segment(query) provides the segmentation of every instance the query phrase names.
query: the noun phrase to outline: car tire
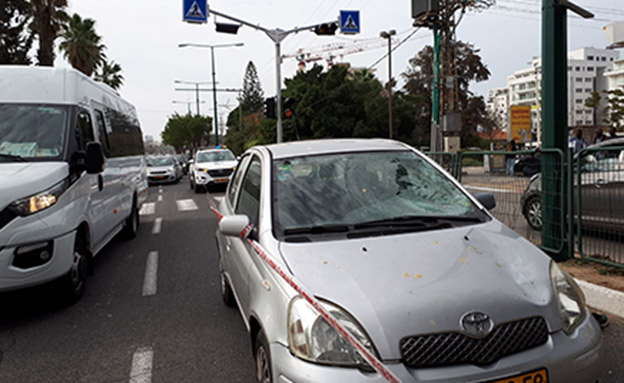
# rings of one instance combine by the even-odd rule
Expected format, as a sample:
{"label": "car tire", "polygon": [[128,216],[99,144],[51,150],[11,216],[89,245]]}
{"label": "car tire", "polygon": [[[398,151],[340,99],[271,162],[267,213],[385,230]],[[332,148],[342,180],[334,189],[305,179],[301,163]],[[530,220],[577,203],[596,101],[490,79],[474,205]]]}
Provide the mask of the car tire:
{"label": "car tire", "polygon": [[189,181],[191,191],[192,190],[194,189],[194,185],[192,180],[189,176]]}
{"label": "car tire", "polygon": [[194,191],[196,194],[200,194],[202,191],[202,187],[200,185],[196,184],[194,186]]}
{"label": "car tire", "polygon": [[133,204],[130,215],[126,218],[124,227],[122,233],[124,239],[129,240],[134,239],[137,235],[138,230],[140,223],[139,212],[136,206],[136,201],[137,200],[133,199]]}
{"label": "car tire", "polygon": [[270,351],[266,337],[262,328],[258,333],[254,345],[254,357],[256,364],[256,383],[271,383],[272,379],[271,362]]}
{"label": "car tire", "polygon": [[221,265],[219,264],[220,289],[220,291],[224,304],[229,307],[235,307],[236,305],[235,298],[230,286],[226,278]]}
{"label": "car tire", "polygon": [[526,221],[531,228],[538,231],[542,230],[543,223],[542,212],[542,204],[540,196],[535,196],[528,199],[525,203],[524,209]]}
{"label": "car tire", "polygon": [[74,252],[72,261],[72,265],[69,272],[62,277],[57,282],[60,301],[60,305],[67,306],[72,305],[80,299],[84,293],[88,271],[88,255],[84,241],[77,235],[74,246]]}

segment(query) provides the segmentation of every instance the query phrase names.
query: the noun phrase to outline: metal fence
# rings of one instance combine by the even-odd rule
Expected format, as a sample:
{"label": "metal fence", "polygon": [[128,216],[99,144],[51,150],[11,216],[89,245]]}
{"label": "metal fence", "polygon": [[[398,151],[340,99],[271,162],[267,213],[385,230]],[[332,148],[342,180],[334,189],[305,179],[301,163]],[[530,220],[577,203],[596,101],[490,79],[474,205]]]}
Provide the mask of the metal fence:
{"label": "metal fence", "polygon": [[[575,156],[555,149],[511,152],[497,151],[464,152],[457,155],[449,153],[426,153],[434,160],[439,163],[454,176],[472,193],[487,192],[493,194],[496,199],[496,207],[490,211],[499,220],[544,250],[554,253],[561,252],[567,241],[582,258],[624,269],[624,147],[610,148],[585,149]],[[543,208],[546,203],[553,207],[547,211]],[[542,163],[547,171],[542,175]],[[543,185],[547,185],[547,193],[542,190]],[[565,211],[574,212],[566,216]],[[546,226],[549,232],[543,232]]]}
{"label": "metal fence", "polygon": [[605,148],[582,149],[575,158],[574,205],[574,210],[576,226],[576,250],[583,258],[608,265],[624,268],[624,147],[603,147]]}

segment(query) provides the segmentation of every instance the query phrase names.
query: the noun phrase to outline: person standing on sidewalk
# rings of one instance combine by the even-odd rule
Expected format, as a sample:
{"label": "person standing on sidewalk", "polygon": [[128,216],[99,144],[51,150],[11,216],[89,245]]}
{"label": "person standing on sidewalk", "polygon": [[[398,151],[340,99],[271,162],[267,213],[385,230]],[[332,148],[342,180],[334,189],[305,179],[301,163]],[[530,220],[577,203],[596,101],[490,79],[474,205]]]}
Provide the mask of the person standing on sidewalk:
{"label": "person standing on sidewalk", "polygon": [[575,154],[587,147],[587,142],[583,137],[583,133],[581,129],[577,128],[574,135],[569,141],[569,148],[573,150],[573,154]]}

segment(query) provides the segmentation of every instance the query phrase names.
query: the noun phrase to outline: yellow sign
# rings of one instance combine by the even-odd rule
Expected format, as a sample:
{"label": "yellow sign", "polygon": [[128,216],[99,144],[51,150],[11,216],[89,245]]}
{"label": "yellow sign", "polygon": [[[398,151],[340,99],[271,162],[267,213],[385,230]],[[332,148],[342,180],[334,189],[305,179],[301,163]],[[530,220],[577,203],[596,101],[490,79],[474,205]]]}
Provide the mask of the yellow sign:
{"label": "yellow sign", "polygon": [[531,106],[527,105],[515,105],[510,107],[510,126],[511,138],[515,140],[518,143],[529,142],[532,140],[531,127],[532,127],[531,120]]}

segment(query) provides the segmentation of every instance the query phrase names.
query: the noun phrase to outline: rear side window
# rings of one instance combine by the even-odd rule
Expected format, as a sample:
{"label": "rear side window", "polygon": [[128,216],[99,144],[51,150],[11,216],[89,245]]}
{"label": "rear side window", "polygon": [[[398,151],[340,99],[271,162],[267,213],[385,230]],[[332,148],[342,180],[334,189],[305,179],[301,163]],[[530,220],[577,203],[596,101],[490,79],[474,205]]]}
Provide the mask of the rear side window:
{"label": "rear side window", "polygon": [[236,214],[244,214],[248,216],[251,223],[257,227],[259,219],[260,196],[261,174],[261,167],[260,160],[256,157],[254,157],[246,173],[242,183]]}
{"label": "rear side window", "polygon": [[98,136],[104,152],[107,157],[110,157],[110,152],[106,125],[103,113],[99,110],[95,110],[96,121],[97,127]]}
{"label": "rear side window", "polygon": [[241,180],[251,156],[247,155],[239,163],[229,188],[227,197],[229,201],[231,206],[235,206],[235,200],[236,194],[240,186]]}
{"label": "rear side window", "polygon": [[118,157],[138,155],[144,154],[143,142],[141,132],[138,121],[132,115],[119,112],[110,108],[106,108],[106,117],[110,123],[110,127],[107,131],[110,153],[110,157]]}

